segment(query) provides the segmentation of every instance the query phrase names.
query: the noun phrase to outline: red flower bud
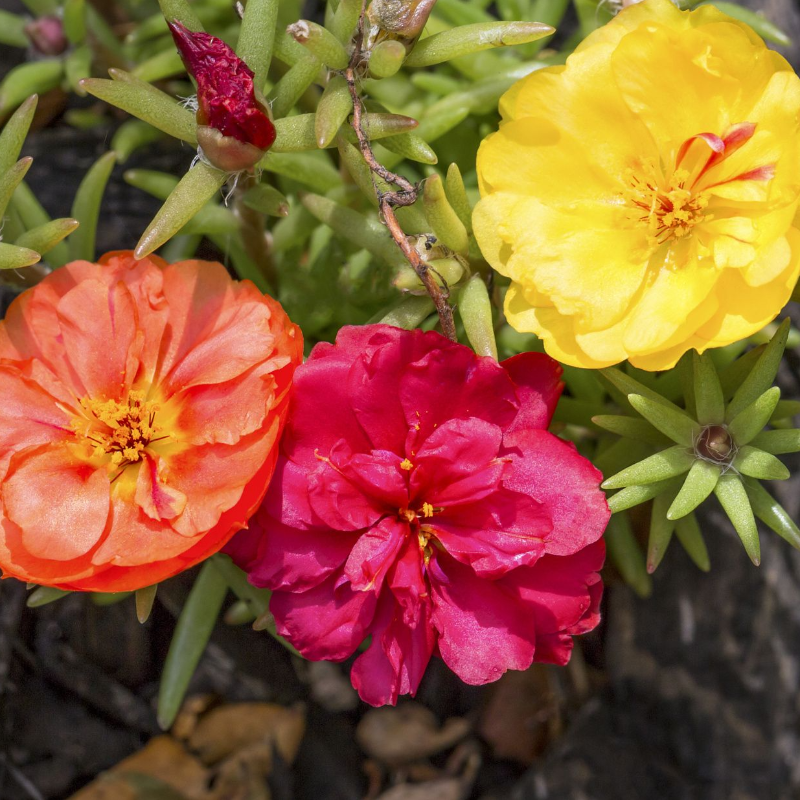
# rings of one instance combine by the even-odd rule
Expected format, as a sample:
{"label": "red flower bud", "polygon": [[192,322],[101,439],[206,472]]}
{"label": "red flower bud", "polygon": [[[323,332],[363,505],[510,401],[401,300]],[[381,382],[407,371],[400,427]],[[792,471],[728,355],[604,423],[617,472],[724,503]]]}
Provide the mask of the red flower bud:
{"label": "red flower bud", "polygon": [[196,80],[198,87],[198,103],[197,120],[199,125],[215,129],[225,137],[230,137],[264,151],[272,145],[276,136],[275,128],[263,104],[256,99],[252,71],[222,40],[205,33],[192,31],[176,21],[168,25],[187,70]]}
{"label": "red flower bud", "polygon": [[52,15],[45,15],[32,21],[25,26],[24,30],[35,50],[46,56],[56,56],[61,54],[67,49],[68,43],[63,27],[63,23],[59,17]]}

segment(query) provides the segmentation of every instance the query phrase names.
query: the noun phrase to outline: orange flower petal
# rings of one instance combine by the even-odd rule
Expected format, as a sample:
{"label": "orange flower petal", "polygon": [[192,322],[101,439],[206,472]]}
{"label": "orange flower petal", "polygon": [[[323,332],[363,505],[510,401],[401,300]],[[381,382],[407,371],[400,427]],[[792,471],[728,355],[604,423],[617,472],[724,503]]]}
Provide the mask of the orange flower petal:
{"label": "orange flower petal", "polygon": [[140,466],[135,495],[136,504],[142,509],[147,516],[154,520],[167,520],[175,518],[184,510],[187,500],[186,495],[163,482],[158,474],[159,462],[158,458],[146,453]]}

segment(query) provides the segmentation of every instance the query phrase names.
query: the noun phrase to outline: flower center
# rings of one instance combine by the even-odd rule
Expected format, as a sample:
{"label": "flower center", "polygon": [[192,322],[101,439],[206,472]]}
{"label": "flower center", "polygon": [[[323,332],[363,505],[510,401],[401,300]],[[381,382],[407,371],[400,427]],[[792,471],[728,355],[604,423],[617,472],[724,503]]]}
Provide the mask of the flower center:
{"label": "flower center", "polygon": [[648,241],[653,245],[660,245],[672,239],[679,239],[687,236],[695,225],[710,217],[704,211],[708,205],[708,198],[702,193],[695,194],[687,185],[690,178],[689,172],[683,169],[677,169],[667,180],[659,181],[655,169],[645,165],[641,171],[628,170],[626,177],[628,186],[623,193],[626,201],[632,207],[634,219],[648,225]]}
{"label": "flower center", "polygon": [[92,455],[96,457],[109,456],[112,465],[123,466],[140,461],[145,450],[151,443],[167,437],[157,437],[160,428],[154,424],[159,405],[155,402],[146,400],[143,391],[131,391],[125,402],[84,398],[80,402],[83,413],[73,421],[73,429],[92,445]]}
{"label": "flower center", "polygon": [[738,449],[725,425],[709,425],[702,429],[695,443],[695,453],[698,458],[718,464],[730,464],[735,457]]}

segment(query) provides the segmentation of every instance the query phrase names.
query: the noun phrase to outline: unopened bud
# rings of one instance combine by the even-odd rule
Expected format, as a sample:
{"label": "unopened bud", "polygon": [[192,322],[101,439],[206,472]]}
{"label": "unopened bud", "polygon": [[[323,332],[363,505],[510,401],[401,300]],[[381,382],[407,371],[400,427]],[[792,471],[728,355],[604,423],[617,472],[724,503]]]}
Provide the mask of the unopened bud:
{"label": "unopened bud", "polygon": [[253,71],[220,39],[205,33],[191,31],[175,20],[169,27],[188,72],[195,78],[198,88],[198,141],[209,162],[218,168],[227,171],[237,171],[254,165],[275,141],[276,132],[265,103],[258,98],[253,81]]}
{"label": "unopened bud", "polygon": [[61,54],[67,49],[68,43],[61,19],[54,15],[46,15],[32,21],[25,26],[24,30],[36,51],[47,56],[56,56]]}

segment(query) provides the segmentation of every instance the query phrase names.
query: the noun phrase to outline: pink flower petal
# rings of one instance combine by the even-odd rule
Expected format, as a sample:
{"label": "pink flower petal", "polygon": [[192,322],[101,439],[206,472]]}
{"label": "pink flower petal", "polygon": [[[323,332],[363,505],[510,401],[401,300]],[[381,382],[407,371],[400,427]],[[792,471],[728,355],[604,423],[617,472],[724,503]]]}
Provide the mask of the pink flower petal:
{"label": "pink flower petal", "polygon": [[523,670],[532,664],[535,647],[535,632],[527,609],[501,588],[497,582],[481,579],[469,568],[440,552],[436,552],[429,568],[433,599],[432,622],[439,634],[438,645],[442,657],[449,667],[466,683],[476,685],[495,681],[508,669]]}
{"label": "pink flower petal", "polygon": [[515,446],[522,455],[513,457],[508,470],[504,476],[504,485],[509,489],[530,495],[544,504],[553,523],[553,531],[546,541],[546,551],[554,555],[565,555],[576,552],[596,541],[602,536],[610,515],[604,493],[598,488],[602,477],[599,471],[576,451],[574,446],[545,431],[529,430],[518,434]]}
{"label": "pink flower petal", "polygon": [[359,537],[348,558],[344,568],[344,575],[355,591],[379,591],[387,572],[393,563],[409,532],[408,523],[402,523],[395,519],[386,517]]}
{"label": "pink flower petal", "polygon": [[109,481],[105,469],[97,470],[74,457],[67,445],[45,445],[21,451],[13,457],[2,488],[2,502],[5,513],[22,531],[22,542],[31,555],[48,560],[69,561],[89,552],[101,538],[109,515]]}
{"label": "pink flower petal", "polygon": [[406,539],[388,575],[389,588],[403,611],[403,622],[412,629],[418,625],[424,606],[430,602],[430,595],[427,582],[423,572],[424,554],[417,535],[413,532]]}
{"label": "pink flower petal", "polygon": [[517,432],[523,432],[530,429],[546,429],[549,425],[563,388],[563,383],[560,379],[563,371],[561,366],[552,358],[542,353],[525,352],[501,362],[501,366],[514,382],[519,403],[519,412],[513,422],[504,432],[504,441],[507,446],[512,446]]}
{"label": "pink flower petal", "polygon": [[276,620],[278,632],[285,637],[308,659],[340,661],[350,656],[366,637],[375,613],[377,596],[374,592],[355,592],[346,584],[336,586],[337,576],[333,574],[321,584],[302,593],[273,592],[270,603],[270,609]]}
{"label": "pink flower petal", "polygon": [[443,546],[451,556],[472,568],[481,578],[495,578],[522,565],[532,564],[545,553],[545,542],[552,528],[549,514],[542,504],[525,495],[500,488],[492,494],[477,503],[446,508],[443,512],[434,516],[428,523]]}
{"label": "pink flower petal", "polygon": [[372,640],[367,650],[357,658],[351,670],[351,679],[362,700],[374,706],[389,704],[395,705],[399,696],[407,694],[415,695],[435,647],[435,633],[430,621],[430,601],[423,605],[418,624],[412,628],[404,621],[401,609],[392,602],[391,595],[384,592],[371,628]]}

